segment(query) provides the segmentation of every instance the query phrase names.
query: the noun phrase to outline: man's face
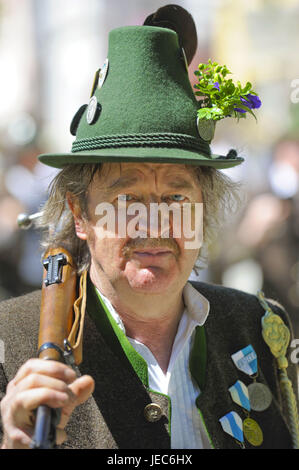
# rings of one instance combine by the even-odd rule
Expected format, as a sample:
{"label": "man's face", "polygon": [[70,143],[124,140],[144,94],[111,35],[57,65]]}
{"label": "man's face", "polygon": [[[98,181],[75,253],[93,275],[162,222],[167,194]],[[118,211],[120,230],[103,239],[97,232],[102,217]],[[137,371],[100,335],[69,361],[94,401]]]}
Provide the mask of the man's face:
{"label": "man's face", "polygon": [[[152,207],[163,202],[169,205],[174,203],[181,213],[183,204],[189,203],[189,205],[202,202],[202,196],[197,176],[194,171],[184,165],[177,164],[127,163],[103,164],[102,172],[95,177],[88,190],[88,221],[84,221],[83,236],[87,241],[91,254],[91,275],[105,276],[115,289],[120,291],[124,289],[146,294],[165,293],[181,289],[185,284],[191,272],[199,252],[199,248],[187,249],[186,242],[183,229],[178,237],[177,232],[174,228],[174,216],[170,213],[167,238],[164,238],[164,228],[161,217],[153,232],[153,217],[149,214]],[[107,203],[115,209],[116,221],[113,237],[107,223],[103,226],[99,208],[103,203]],[[136,231],[132,234],[132,228],[134,224],[134,211],[127,215],[137,202],[146,210],[146,215],[136,228],[140,230],[136,236]],[[126,211],[125,222],[126,233],[119,233],[120,207]],[[191,215],[194,219],[194,210]]]}

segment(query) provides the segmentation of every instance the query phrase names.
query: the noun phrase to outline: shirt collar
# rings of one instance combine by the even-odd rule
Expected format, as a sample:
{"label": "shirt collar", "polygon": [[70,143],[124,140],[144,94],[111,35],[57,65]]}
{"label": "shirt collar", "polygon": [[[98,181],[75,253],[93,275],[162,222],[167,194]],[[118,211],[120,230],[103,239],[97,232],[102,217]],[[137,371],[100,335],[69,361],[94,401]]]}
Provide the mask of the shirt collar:
{"label": "shirt collar", "polygon": [[[191,283],[187,282],[183,290],[183,297],[185,308],[184,314],[186,314],[192,322],[194,326],[198,325],[201,326],[204,324],[209,314],[210,306],[208,299],[201,294],[193,287]],[[124,324],[119,315],[114,308],[108,298],[107,298],[96,288],[97,291],[101,297],[114,319],[123,332],[126,333]]]}
{"label": "shirt collar", "polygon": [[200,326],[204,324],[208,316],[210,308],[210,304],[207,298],[205,297],[193,287],[191,283],[187,282],[183,290],[183,297],[186,310],[189,316]]}

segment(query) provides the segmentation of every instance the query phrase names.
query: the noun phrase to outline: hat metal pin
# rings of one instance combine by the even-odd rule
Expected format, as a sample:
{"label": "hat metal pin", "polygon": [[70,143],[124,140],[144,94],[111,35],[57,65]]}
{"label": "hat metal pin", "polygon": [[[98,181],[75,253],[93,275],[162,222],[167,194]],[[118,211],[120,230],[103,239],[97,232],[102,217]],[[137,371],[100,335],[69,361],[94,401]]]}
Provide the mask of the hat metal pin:
{"label": "hat metal pin", "polygon": [[107,58],[104,63],[102,67],[99,72],[99,77],[97,86],[100,88],[102,87],[106,78],[108,72],[109,62],[108,58]]}
{"label": "hat metal pin", "polygon": [[215,123],[212,119],[208,120],[204,120],[197,117],[197,126],[198,132],[201,138],[206,141],[209,142],[213,139],[215,131]]}
{"label": "hat metal pin", "polygon": [[90,99],[87,110],[86,119],[88,124],[92,124],[94,123],[97,112],[98,106],[98,102],[96,97],[94,96],[93,95]]}

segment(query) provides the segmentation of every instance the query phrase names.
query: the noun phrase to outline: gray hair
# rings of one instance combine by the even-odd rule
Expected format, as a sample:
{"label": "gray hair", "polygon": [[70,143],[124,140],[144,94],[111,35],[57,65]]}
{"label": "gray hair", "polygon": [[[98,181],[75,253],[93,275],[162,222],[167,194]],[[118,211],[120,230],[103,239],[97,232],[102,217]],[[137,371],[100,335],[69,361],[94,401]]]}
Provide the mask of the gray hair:
{"label": "gray hair", "polygon": [[[87,203],[87,195],[88,189],[95,175],[101,173],[102,164],[78,164],[65,166],[53,179],[49,188],[49,197],[42,209],[43,215],[38,222],[38,226],[42,231],[41,247],[44,254],[51,248],[62,246],[70,252],[77,266],[79,274],[90,267],[90,254],[87,242],[78,238],[76,234],[73,216],[68,206],[66,196],[69,191],[77,199],[83,216],[88,220]],[[209,251],[222,224],[240,205],[240,198],[239,194],[240,184],[233,181],[223,173],[213,168],[206,166],[192,166],[198,178],[203,197],[204,206],[203,223],[204,244],[200,250],[200,255],[194,267],[195,271],[206,266]]]}

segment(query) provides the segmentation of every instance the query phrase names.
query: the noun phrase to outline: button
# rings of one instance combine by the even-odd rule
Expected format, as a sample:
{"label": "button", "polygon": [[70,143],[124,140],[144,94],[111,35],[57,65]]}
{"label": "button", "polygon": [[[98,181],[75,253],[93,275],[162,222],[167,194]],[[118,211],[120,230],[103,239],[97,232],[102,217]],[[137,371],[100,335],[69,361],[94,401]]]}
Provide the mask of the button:
{"label": "button", "polygon": [[159,420],[162,416],[162,410],[160,406],[154,403],[151,403],[147,405],[144,410],[144,414],[147,421],[151,422],[155,422]]}

